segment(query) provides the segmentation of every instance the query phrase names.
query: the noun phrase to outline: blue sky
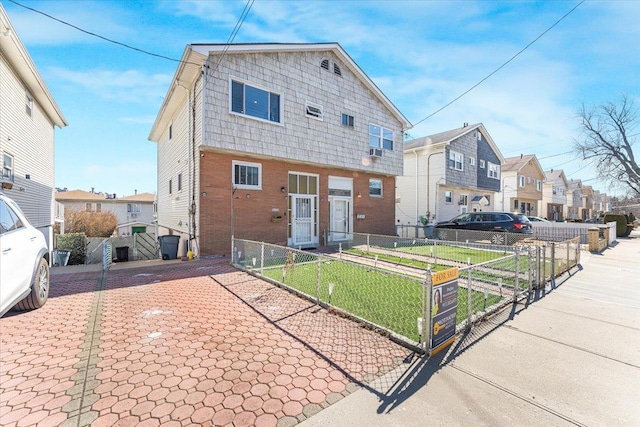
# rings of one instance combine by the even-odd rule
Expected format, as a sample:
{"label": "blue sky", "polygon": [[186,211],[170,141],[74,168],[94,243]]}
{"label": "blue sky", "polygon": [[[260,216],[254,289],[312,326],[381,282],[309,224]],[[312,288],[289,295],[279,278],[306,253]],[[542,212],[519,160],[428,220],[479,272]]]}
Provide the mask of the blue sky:
{"label": "blue sky", "polygon": [[[580,179],[609,194],[617,193],[599,181],[590,163],[583,163],[572,149],[572,140],[580,134],[576,114],[581,104],[591,105],[617,100],[622,92],[631,95],[640,107],[640,24],[640,1],[586,1],[522,54],[465,96],[427,120],[421,121],[486,77],[569,12],[580,1],[296,1],[256,0],[233,42],[240,43],[263,42],[338,42],[413,124],[421,122],[407,133],[415,138],[459,127],[464,123],[483,123],[505,157],[536,153],[544,169],[563,169],[569,178]],[[5,0],[1,3],[70,125],[56,131],[56,186],[128,195],[156,191],[156,145],[146,139],[178,63],[141,53],[86,34]],[[187,43],[226,43],[247,2],[241,1],[24,1],[18,2],[96,34],[144,50],[179,60]]]}

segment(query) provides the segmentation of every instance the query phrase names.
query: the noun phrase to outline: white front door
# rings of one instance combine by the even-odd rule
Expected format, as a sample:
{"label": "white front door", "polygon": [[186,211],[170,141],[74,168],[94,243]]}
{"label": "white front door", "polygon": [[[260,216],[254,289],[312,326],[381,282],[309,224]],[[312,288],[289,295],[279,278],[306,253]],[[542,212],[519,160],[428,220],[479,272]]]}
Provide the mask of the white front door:
{"label": "white front door", "polygon": [[331,241],[335,241],[348,240],[351,229],[350,216],[350,198],[332,198],[331,203]]}
{"label": "white front door", "polygon": [[293,247],[314,245],[314,222],[315,202],[316,198],[312,196],[294,196],[292,198],[292,227]]}

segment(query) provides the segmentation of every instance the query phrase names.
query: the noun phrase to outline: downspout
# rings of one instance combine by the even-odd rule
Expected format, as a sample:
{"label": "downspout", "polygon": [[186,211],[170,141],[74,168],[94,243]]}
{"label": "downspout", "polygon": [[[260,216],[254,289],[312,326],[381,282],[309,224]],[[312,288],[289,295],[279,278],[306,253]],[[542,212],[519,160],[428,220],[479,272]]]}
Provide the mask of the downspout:
{"label": "downspout", "polygon": [[419,170],[419,166],[418,155],[415,148],[412,151],[415,157],[416,164],[415,165],[415,173],[416,179],[415,186],[416,188],[415,193],[416,215],[416,226],[418,226],[419,222]]}

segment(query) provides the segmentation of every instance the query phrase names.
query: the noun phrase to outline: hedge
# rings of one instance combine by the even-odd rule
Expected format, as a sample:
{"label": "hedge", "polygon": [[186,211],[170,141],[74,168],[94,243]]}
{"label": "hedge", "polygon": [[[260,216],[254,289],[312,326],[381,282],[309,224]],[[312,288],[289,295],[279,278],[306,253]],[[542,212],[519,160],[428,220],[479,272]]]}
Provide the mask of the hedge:
{"label": "hedge", "polygon": [[68,234],[57,235],[56,240],[56,245],[57,249],[71,251],[70,257],[67,265],[73,265],[84,264],[86,253],[86,237],[84,233],[66,233]]}

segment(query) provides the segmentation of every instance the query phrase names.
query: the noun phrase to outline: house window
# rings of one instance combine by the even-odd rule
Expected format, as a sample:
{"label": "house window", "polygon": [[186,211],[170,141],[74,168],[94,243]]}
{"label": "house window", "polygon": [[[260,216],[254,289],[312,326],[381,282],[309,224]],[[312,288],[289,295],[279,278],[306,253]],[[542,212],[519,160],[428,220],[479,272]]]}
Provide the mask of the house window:
{"label": "house window", "polygon": [[463,161],[464,157],[463,154],[455,151],[450,151],[449,154],[449,168],[462,171],[463,169]]}
{"label": "house window", "polygon": [[96,203],[96,212],[101,212],[101,203]]}
{"label": "house window", "polygon": [[172,124],[170,124],[169,127],[169,140],[173,139],[172,138]]}
{"label": "house window", "polygon": [[140,204],[128,203],[127,206],[127,213],[140,213],[141,211],[141,206]]}
{"label": "house window", "polygon": [[498,179],[500,174],[499,165],[488,162],[488,177]]}
{"label": "house window", "polygon": [[464,205],[464,206],[468,205],[468,195],[460,195],[459,200],[459,205]]}
{"label": "house window", "polygon": [[169,194],[172,194],[172,181],[170,178],[169,183]]}
{"label": "house window", "polygon": [[90,203],[86,203],[85,206],[85,208],[87,212],[91,212],[92,208],[92,204]]}
{"label": "house window", "polygon": [[470,156],[469,158],[468,156],[468,159],[469,165],[474,166],[476,162],[476,161],[475,157]]}
{"label": "house window", "polygon": [[182,174],[178,174],[177,190],[180,191],[182,190]]}
{"label": "house window", "polygon": [[236,80],[231,80],[231,110],[232,112],[249,116],[263,120],[280,123],[280,95]]}
{"label": "house window", "polygon": [[453,196],[453,192],[448,190],[446,191],[445,192],[445,202],[448,203],[452,203]]}
{"label": "house window", "polygon": [[373,124],[369,124],[369,139],[370,147],[379,148],[383,148],[389,150],[393,150],[393,144],[394,136],[393,131]]}
{"label": "house window", "polygon": [[27,93],[26,96],[26,114],[30,117],[32,117],[33,109],[33,97],[31,96]]}
{"label": "house window", "polygon": [[354,128],[354,116],[343,113],[342,114],[342,125]]}
{"label": "house window", "polygon": [[5,153],[3,156],[2,179],[4,180],[13,182],[14,180],[13,163],[13,157],[10,155]]}
{"label": "house window", "polygon": [[321,121],[323,120],[323,110],[322,106],[315,104],[307,103],[305,107],[305,112],[307,117],[309,117],[317,119]]}
{"label": "house window", "polygon": [[519,186],[521,187],[525,187],[525,177],[523,176],[519,176]]}
{"label": "house window", "polygon": [[370,179],[369,182],[369,195],[371,196],[378,197],[382,197],[383,195],[383,185],[382,180],[378,179]]}
{"label": "house window", "polygon": [[518,209],[519,205],[519,203],[517,199],[515,199],[514,202],[514,209]]}
{"label": "house window", "polygon": [[479,164],[480,168],[484,169],[485,167],[485,160],[479,160]]}
{"label": "house window", "polygon": [[537,180],[536,183],[536,189],[539,191],[543,190],[542,189],[542,184],[541,180]]}
{"label": "house window", "polygon": [[232,161],[233,169],[233,184],[236,188],[260,190],[261,188],[261,164],[237,161]]}

